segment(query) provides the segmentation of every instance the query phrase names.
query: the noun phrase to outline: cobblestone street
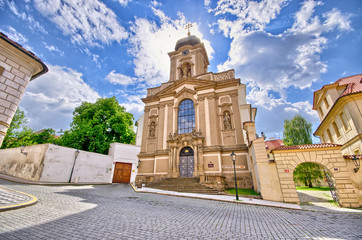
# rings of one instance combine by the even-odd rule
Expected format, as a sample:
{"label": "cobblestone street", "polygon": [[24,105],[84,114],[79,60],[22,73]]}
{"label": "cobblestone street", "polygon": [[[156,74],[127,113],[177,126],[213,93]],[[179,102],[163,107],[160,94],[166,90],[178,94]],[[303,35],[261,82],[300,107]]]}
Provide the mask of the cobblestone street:
{"label": "cobblestone street", "polygon": [[38,203],[32,206],[0,213],[0,239],[307,239],[362,239],[362,214],[329,213],[295,210],[212,201],[134,192],[129,185],[65,186],[44,186],[19,184],[0,180],[0,185],[6,187],[31,194],[38,198]]}

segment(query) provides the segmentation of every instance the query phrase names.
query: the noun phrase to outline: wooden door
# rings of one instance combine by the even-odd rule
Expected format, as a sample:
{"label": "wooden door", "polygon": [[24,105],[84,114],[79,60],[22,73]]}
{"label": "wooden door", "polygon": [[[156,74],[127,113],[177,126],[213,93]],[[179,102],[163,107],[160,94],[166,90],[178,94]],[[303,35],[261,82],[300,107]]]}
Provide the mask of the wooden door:
{"label": "wooden door", "polygon": [[132,168],[132,164],[130,163],[123,163],[117,162],[115,168],[114,172],[113,183],[130,183],[131,172]]}

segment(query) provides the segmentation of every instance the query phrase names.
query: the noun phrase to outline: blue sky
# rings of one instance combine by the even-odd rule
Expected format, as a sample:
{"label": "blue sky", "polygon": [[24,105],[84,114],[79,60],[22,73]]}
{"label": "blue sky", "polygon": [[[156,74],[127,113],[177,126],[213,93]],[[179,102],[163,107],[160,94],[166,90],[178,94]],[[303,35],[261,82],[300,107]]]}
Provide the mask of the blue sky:
{"label": "blue sky", "polygon": [[169,80],[169,58],[167,53],[173,51],[177,40],[186,36],[185,24],[192,22],[191,33],[200,38],[205,44],[210,60],[209,71],[217,72],[235,68],[235,74],[247,87],[247,101],[258,109],[256,121],[257,132],[265,132],[268,137],[282,138],[283,122],[298,113],[312,123],[314,131],[319,123],[318,115],[312,110],[313,92],[342,77],[361,73],[362,59],[362,0],[326,0],[322,1],[268,0],[249,1],[245,0],[194,1],[88,0],[0,0],[0,31],[29,50],[33,52],[47,64],[49,72],[33,81],[28,86],[20,106],[25,112],[33,129],[53,128],[57,130],[69,128],[73,110],[84,101],[94,102],[97,98],[116,96],[119,102],[138,119],[143,112],[143,104],[141,98],[145,97],[147,88],[157,86]]}

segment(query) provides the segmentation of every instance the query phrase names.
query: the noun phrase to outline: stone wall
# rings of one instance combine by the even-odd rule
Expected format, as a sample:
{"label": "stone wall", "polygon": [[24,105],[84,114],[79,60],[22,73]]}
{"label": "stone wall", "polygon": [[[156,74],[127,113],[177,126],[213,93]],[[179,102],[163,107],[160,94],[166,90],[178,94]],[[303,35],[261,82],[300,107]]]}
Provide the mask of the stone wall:
{"label": "stone wall", "polygon": [[37,145],[25,147],[25,148],[22,152],[20,148],[16,148],[4,149],[0,150],[0,173],[1,173],[17,177],[23,179],[36,182],[39,181],[44,165],[44,160],[45,154],[48,148],[48,144],[44,144],[42,145]]}
{"label": "stone wall", "polygon": [[23,151],[19,148],[4,149],[0,150],[0,173],[6,174],[30,181],[39,182],[66,183],[71,179],[71,182],[84,183],[111,183],[112,180],[113,156],[106,155],[81,151],[78,154],[76,149],[68,148],[50,144],[27,146]]}
{"label": "stone wall", "polygon": [[312,162],[322,166],[328,171],[335,180],[336,190],[341,206],[346,207],[362,207],[361,200],[358,200],[359,190],[353,184],[351,180],[351,175],[354,174],[353,169],[347,166],[347,164],[341,153],[340,147],[331,147],[329,148],[301,149],[295,150],[274,150],[273,152],[278,173],[284,202],[296,203],[300,203],[296,190],[293,178],[293,170],[300,164],[306,162]]}

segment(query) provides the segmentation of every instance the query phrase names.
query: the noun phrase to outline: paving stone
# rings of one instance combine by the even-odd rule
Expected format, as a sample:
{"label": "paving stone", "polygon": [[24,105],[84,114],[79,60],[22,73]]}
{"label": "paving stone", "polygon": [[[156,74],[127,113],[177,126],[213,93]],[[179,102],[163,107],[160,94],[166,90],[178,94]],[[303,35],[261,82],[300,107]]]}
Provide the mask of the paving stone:
{"label": "paving stone", "polygon": [[18,184],[0,180],[0,185],[31,194],[38,197],[38,204],[28,207],[0,213],[0,239],[254,239],[362,239],[361,225],[362,215],[358,214],[350,214],[293,210],[262,206],[257,206],[179,197],[134,192],[130,186],[121,184],[113,185],[81,186],[47,186]]}

